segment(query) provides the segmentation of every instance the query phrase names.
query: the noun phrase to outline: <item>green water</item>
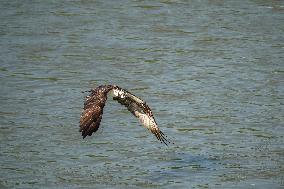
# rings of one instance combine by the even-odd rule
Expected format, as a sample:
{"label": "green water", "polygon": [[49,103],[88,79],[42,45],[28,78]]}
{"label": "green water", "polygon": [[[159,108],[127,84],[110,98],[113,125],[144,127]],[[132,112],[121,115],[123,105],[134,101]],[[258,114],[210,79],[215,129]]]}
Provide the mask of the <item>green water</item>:
{"label": "green water", "polygon": [[[73,0],[64,2],[54,1],[0,1],[0,76],[1,80],[0,104],[0,188],[168,188],[245,188],[249,189],[284,188],[284,120],[283,116],[284,82],[284,27],[284,1],[264,1],[260,0],[238,1],[209,0],[195,1],[170,0],[150,1],[106,1]],[[109,100],[106,106],[101,126],[97,133],[83,140],[78,130],[78,123],[83,105],[84,94],[80,93],[97,85],[110,83],[117,84],[147,101],[153,111],[160,128],[174,144],[167,147],[159,143],[152,134],[143,128],[135,118],[116,102]]]}

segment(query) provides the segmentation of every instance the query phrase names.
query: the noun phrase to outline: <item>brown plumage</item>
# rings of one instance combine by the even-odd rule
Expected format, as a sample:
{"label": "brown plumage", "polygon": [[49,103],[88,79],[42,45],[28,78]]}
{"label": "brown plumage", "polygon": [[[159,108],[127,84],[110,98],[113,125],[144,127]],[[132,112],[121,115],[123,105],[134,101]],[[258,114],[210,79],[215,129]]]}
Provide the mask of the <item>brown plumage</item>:
{"label": "brown plumage", "polygon": [[103,85],[91,90],[91,94],[86,97],[84,104],[84,108],[80,120],[80,131],[84,139],[87,135],[91,136],[94,131],[95,133],[98,129],[102,118],[103,113],[103,109],[105,105],[107,98],[108,93],[112,94],[114,100],[116,100],[121,104],[125,106],[134,116],[138,118],[142,125],[151,131],[156,137],[160,141],[167,145],[169,142],[163,132],[159,128],[155,120],[152,112],[148,105],[144,101],[132,94],[126,90],[120,88],[120,87],[113,85]]}

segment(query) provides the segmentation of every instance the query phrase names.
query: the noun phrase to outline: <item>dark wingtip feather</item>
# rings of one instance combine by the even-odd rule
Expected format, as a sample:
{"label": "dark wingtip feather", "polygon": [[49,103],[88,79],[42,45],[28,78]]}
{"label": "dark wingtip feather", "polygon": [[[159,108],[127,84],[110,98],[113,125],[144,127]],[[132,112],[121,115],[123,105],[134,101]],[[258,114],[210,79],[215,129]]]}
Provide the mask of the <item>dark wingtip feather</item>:
{"label": "dark wingtip feather", "polygon": [[162,131],[158,130],[154,130],[153,133],[160,142],[165,144],[167,146],[171,143],[167,138],[167,137]]}
{"label": "dark wingtip feather", "polygon": [[83,139],[87,136],[85,130],[83,130],[82,133]]}

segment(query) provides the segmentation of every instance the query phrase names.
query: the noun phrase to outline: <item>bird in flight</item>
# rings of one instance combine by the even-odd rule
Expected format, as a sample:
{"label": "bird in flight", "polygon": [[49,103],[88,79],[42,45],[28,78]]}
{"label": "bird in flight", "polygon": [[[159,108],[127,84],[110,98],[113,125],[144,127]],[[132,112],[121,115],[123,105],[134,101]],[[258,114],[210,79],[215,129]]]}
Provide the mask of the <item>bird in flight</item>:
{"label": "bird in flight", "polygon": [[126,106],[126,107],[134,116],[138,118],[142,125],[152,132],[160,142],[166,144],[171,143],[166,139],[166,135],[159,129],[152,112],[146,102],[124,89],[121,88],[115,85],[102,85],[98,87],[89,91],[90,93],[85,99],[84,106],[80,120],[80,131],[84,139],[87,135],[91,136],[93,132],[96,132],[99,128],[103,113],[103,109],[105,105],[107,98],[108,93],[110,93],[114,100],[118,101],[122,105]]}

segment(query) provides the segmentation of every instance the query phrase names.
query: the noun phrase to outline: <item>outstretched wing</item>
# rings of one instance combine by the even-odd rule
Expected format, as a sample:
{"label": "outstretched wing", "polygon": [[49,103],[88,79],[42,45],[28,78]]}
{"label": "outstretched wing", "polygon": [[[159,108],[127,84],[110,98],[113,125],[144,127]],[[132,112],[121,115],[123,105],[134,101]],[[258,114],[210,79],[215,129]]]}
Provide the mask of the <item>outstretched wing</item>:
{"label": "outstretched wing", "polygon": [[80,131],[84,139],[87,135],[91,136],[94,131],[95,133],[98,129],[102,118],[103,113],[103,109],[105,105],[107,98],[107,94],[111,91],[114,100],[116,100],[121,104],[127,107],[130,112],[139,119],[143,126],[150,130],[156,137],[160,141],[167,145],[170,143],[166,138],[163,132],[158,127],[151,110],[147,104],[141,99],[127,91],[122,89],[117,86],[111,85],[103,85],[89,91],[92,93],[86,97],[84,105],[84,109],[81,116],[80,121]]}
{"label": "outstretched wing", "polygon": [[80,130],[78,131],[82,132],[82,135],[84,139],[87,135],[91,136],[94,131],[95,133],[98,129],[102,118],[103,113],[103,109],[105,105],[105,103],[107,99],[107,93],[111,90],[113,86],[109,85],[103,85],[105,86],[100,86],[95,89],[90,91],[91,93],[90,95],[86,97],[84,104],[84,109],[81,116],[80,121]]}
{"label": "outstretched wing", "polygon": [[112,90],[113,99],[118,101],[121,104],[127,107],[127,108],[134,116],[138,118],[142,125],[152,132],[156,137],[157,139],[167,145],[168,145],[169,142],[164,134],[159,128],[155,120],[152,112],[148,105],[147,106],[146,102],[134,95],[129,92],[118,87],[117,87]]}

